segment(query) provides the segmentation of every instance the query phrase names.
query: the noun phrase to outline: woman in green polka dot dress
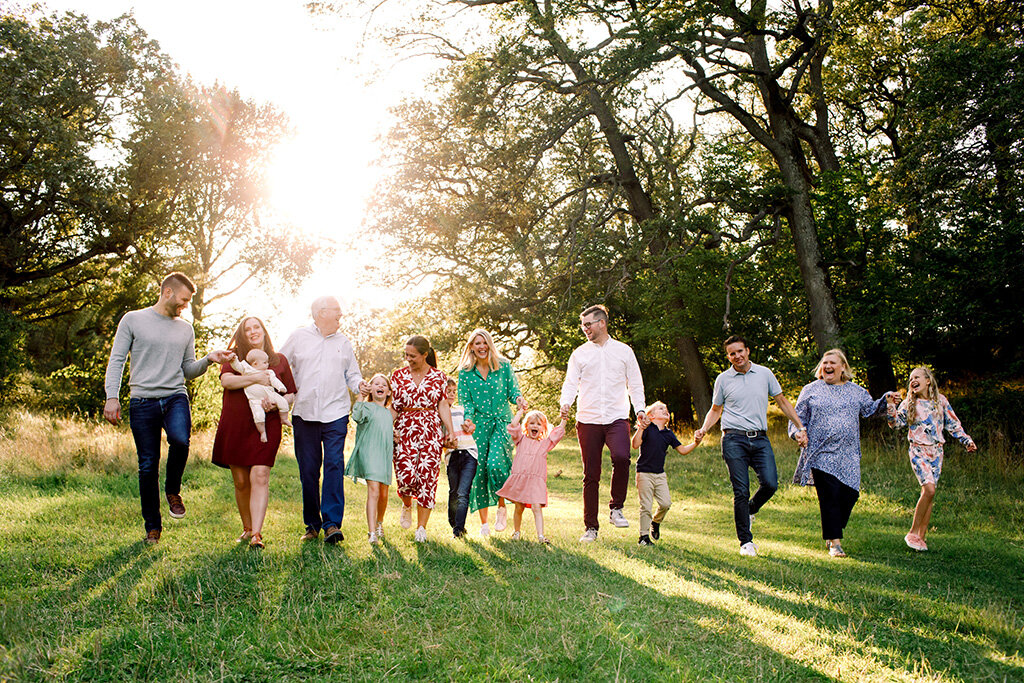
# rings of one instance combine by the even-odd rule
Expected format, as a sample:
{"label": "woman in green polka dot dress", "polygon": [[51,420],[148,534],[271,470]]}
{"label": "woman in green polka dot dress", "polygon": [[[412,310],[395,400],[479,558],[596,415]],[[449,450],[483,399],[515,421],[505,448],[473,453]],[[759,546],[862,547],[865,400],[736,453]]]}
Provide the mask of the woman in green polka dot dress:
{"label": "woman in green polka dot dress", "polygon": [[512,458],[512,444],[507,427],[513,417],[509,405],[513,402],[524,411],[527,407],[510,363],[499,356],[491,336],[486,330],[478,328],[469,333],[459,366],[458,394],[465,411],[464,431],[472,434],[478,448],[478,465],[470,493],[470,511],[480,511],[481,535],[490,535],[489,519],[489,507],[498,506],[494,530],[501,531],[507,526],[506,502],[495,493],[503,486],[510,473]]}

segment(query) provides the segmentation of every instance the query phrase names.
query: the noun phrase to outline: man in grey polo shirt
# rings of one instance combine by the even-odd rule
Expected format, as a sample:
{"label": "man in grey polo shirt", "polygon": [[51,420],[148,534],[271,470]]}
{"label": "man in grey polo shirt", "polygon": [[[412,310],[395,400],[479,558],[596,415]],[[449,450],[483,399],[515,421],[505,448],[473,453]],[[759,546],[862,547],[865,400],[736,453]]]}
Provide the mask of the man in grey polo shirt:
{"label": "man in grey polo shirt", "polygon": [[[798,428],[796,439],[802,448],[807,443],[806,432],[792,405],[783,394],[780,384],[770,369],[750,362],[748,344],[744,338],[734,335],[725,340],[724,345],[731,367],[716,378],[713,395],[713,404],[694,437],[699,441],[720,418],[722,422],[722,454],[728,469],[734,495],[734,512],[736,531],[740,544],[740,555],[755,556],[757,547],[752,540],[751,526],[755,515],[777,490],[778,480],[775,458],[767,433],[767,410],[769,397],[773,398],[781,410]],[[748,468],[754,469],[760,483],[758,490],[751,499]]]}

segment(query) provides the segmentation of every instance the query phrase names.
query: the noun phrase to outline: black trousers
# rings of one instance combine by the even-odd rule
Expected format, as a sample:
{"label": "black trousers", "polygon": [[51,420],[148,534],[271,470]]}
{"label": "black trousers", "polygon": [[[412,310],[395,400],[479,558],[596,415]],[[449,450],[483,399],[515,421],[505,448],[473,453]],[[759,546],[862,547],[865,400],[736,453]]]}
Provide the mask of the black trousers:
{"label": "black trousers", "polygon": [[843,531],[849,520],[853,508],[859,497],[859,491],[842,483],[836,477],[812,467],[812,472],[819,503],[823,539],[842,539]]}

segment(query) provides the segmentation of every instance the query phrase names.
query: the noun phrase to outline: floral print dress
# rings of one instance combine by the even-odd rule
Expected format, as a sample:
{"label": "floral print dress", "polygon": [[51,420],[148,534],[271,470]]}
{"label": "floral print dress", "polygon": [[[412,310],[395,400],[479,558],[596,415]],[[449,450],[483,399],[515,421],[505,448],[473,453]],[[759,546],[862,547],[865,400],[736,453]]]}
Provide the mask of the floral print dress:
{"label": "floral print dress", "polygon": [[938,406],[931,400],[918,398],[916,402],[916,415],[912,420],[907,417],[909,398],[905,399],[898,407],[888,406],[888,423],[893,428],[908,427],[909,455],[912,468],[921,485],[937,483],[941,473],[943,458],[944,430],[968,447],[974,443],[971,437],[966,433],[945,396],[939,393]]}
{"label": "floral print dress", "polygon": [[393,406],[398,413],[394,428],[398,438],[393,456],[398,495],[415,498],[421,507],[434,508],[442,454],[443,437],[442,422],[437,406],[444,398],[448,378],[445,373],[435,368],[430,369],[419,385],[414,382],[408,367],[401,367],[391,375]]}

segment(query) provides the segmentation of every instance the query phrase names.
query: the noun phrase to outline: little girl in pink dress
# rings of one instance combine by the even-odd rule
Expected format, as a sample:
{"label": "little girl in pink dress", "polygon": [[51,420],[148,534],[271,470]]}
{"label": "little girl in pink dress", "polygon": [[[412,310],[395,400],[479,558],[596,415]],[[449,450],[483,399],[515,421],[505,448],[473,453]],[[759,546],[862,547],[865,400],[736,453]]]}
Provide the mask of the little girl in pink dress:
{"label": "little girl in pink dress", "polygon": [[565,416],[552,430],[543,412],[531,411],[525,415],[524,425],[520,425],[524,412],[521,408],[508,426],[508,431],[515,445],[515,453],[510,474],[504,485],[497,491],[496,495],[515,503],[513,539],[519,539],[523,513],[527,506],[533,511],[538,540],[542,543],[550,542],[544,537],[542,508],[548,504],[547,479],[547,455],[565,435]]}

